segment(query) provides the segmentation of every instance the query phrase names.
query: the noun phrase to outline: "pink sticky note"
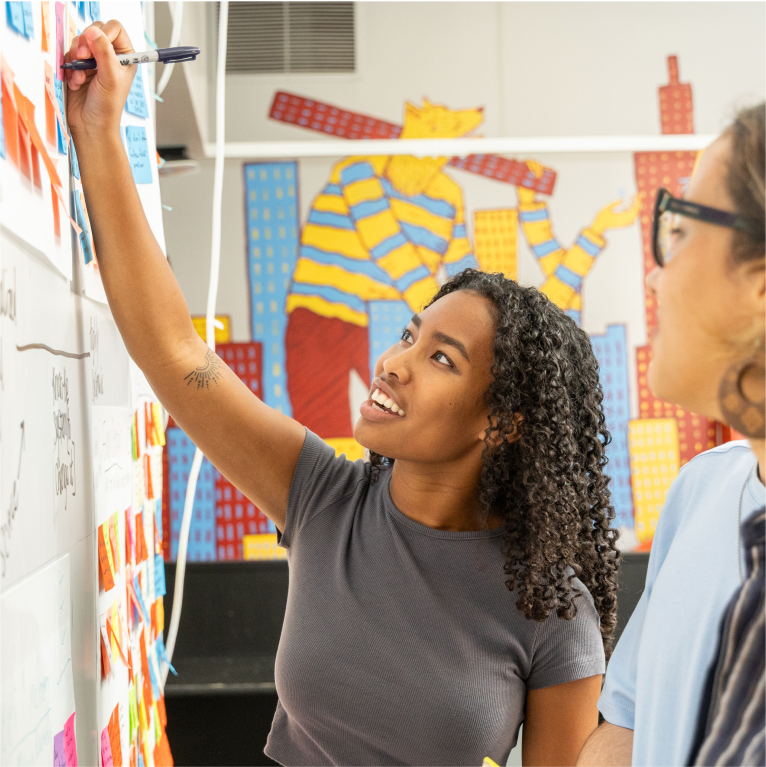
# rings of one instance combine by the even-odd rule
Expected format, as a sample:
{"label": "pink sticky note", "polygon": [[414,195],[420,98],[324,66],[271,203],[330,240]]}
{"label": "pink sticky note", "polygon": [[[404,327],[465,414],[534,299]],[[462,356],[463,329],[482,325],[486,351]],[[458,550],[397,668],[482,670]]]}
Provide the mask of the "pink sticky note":
{"label": "pink sticky note", "polygon": [[77,750],[75,732],[75,715],[74,711],[65,724],[64,733],[64,744],[66,760],[66,767],[78,767]]}
{"label": "pink sticky note", "polygon": [[113,762],[108,727],[105,727],[101,734],[101,745],[102,767],[113,767]]}
{"label": "pink sticky note", "polygon": [[64,730],[55,735],[53,740],[54,752],[53,763],[54,767],[67,767],[66,762],[64,740]]}

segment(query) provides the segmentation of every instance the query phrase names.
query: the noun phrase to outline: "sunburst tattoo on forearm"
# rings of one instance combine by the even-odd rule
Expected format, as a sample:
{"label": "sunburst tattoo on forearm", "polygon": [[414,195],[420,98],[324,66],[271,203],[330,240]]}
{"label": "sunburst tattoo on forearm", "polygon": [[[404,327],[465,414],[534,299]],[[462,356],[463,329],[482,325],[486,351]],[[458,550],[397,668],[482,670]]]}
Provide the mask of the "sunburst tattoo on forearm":
{"label": "sunburst tattoo on forearm", "polygon": [[224,364],[219,356],[209,348],[206,353],[204,363],[188,374],[184,379],[188,386],[195,382],[197,390],[204,388],[209,389],[211,381],[217,385],[222,376],[221,366]]}

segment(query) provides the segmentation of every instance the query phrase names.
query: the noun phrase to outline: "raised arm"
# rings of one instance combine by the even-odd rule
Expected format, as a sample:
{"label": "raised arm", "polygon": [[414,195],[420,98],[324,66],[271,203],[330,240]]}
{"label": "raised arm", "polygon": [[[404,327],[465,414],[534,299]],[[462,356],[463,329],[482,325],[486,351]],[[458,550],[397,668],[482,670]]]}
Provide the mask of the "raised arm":
{"label": "raised arm", "polygon": [[76,148],[102,282],[116,323],[131,357],[142,369],[159,399],[197,446],[226,477],[283,529],[290,483],[304,440],[305,431],[297,422],[263,404],[196,334],[181,290],[147,222],[120,136],[120,119],[136,68],[119,66],[115,54],[133,51],[128,35],[117,21],[96,22],[73,41],[66,60],[96,57],[98,71],[67,71],[69,89],[67,115]]}

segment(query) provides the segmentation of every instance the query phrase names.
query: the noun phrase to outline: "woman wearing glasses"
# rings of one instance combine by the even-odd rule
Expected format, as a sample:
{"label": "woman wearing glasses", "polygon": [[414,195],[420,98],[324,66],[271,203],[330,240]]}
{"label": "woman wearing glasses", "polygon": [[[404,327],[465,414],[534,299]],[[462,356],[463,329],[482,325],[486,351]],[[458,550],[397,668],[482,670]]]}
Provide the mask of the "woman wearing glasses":
{"label": "woman wearing glasses", "polygon": [[[761,646],[749,665],[742,640],[752,626],[736,624],[763,613],[763,587],[758,585],[744,613],[740,600],[734,616],[726,607],[752,576],[762,581],[762,571],[754,573],[753,549],[763,551],[764,461],[764,356],[766,280],[764,262],[764,105],[741,111],[736,120],[701,156],[683,200],[660,189],[655,209],[654,252],[657,267],[647,276],[647,289],[658,302],[658,327],[652,339],[653,359],[649,374],[650,387],[659,398],[729,424],[749,440],[728,443],[698,456],[683,468],[668,494],[654,540],[644,593],[614,652],[598,706],[606,721],[587,741],[577,763],[585,765],[683,765],[701,759],[704,764],[763,764],[763,624],[749,635]],[[720,629],[725,614],[722,664],[716,663]],[[732,636],[732,620],[739,634]]]}

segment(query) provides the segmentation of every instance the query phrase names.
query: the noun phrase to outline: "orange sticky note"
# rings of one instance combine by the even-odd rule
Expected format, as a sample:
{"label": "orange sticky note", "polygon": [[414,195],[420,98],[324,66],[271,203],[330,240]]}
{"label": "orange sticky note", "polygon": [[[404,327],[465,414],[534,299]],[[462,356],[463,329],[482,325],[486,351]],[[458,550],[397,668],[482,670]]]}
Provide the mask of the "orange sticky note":
{"label": "orange sticky note", "polygon": [[106,541],[104,535],[104,525],[98,527],[98,551],[101,573],[105,591],[109,591],[114,587],[113,568],[111,560],[110,546]]}
{"label": "orange sticky note", "polygon": [[101,662],[102,670],[104,678],[108,677],[110,672],[111,668],[108,651],[106,645],[103,634],[103,627],[100,633],[101,641],[100,640],[101,648]]}
{"label": "orange sticky note", "polygon": [[147,497],[151,500],[155,500],[155,495],[153,485],[152,476],[151,461],[150,456],[146,453],[146,465],[147,487]]}
{"label": "orange sticky note", "polygon": [[[129,668],[128,660],[125,656],[121,644],[114,627],[114,622],[107,618],[107,635],[109,636],[112,643],[112,648],[116,647],[117,653],[125,666]],[[119,622],[119,615],[117,619]]]}
{"label": "orange sticky note", "polygon": [[55,187],[51,183],[51,198],[53,214],[53,222],[54,234],[56,238],[61,238],[61,228],[59,206],[59,202],[56,194]]}
{"label": "orange sticky note", "polygon": [[41,1],[41,50],[45,52],[49,52],[49,41],[50,19],[49,13],[50,9],[49,3],[44,0]]}
{"label": "orange sticky note", "polygon": [[9,88],[9,79],[7,75],[5,62],[3,60],[2,65],[2,94],[3,124],[7,157],[14,165],[19,166],[18,120],[12,85]]}
{"label": "orange sticky note", "polygon": [[[146,644],[144,636],[144,630],[142,627],[140,641],[141,665],[142,677],[143,675],[144,689],[150,684],[150,675],[146,650]],[[150,703],[151,701],[151,688],[150,690]]]}
{"label": "orange sticky note", "polygon": [[115,521],[113,516],[110,517],[108,522],[110,546],[113,559],[113,562],[116,573],[120,568],[119,552],[115,532]]}
{"label": "orange sticky note", "polygon": [[166,734],[164,732],[159,743],[155,746],[153,754],[155,767],[173,767],[174,763]]}
{"label": "orange sticky note", "polygon": [[163,728],[167,727],[167,718],[165,705],[164,700],[164,696],[160,695],[159,699],[157,702],[157,706],[160,717],[160,721]]}
{"label": "orange sticky note", "polygon": [[140,512],[135,516],[136,526],[137,556],[137,561],[145,561],[149,555],[146,542],[142,512]]}
{"label": "orange sticky note", "polygon": [[118,704],[114,709],[110,718],[108,727],[110,744],[112,753],[112,759],[114,767],[122,767],[121,741]]}
{"label": "orange sticky note", "polygon": [[61,186],[62,184],[57,172],[56,167],[49,155],[41,137],[39,136],[34,119],[34,107],[31,103],[18,89],[14,82],[14,95],[16,102],[19,115],[28,133],[29,138],[36,149],[42,156],[45,166],[50,178],[51,183],[57,186]]}
{"label": "orange sticky note", "polygon": [[[46,141],[50,144],[55,146],[57,145],[56,122],[56,111],[46,89],[45,106],[45,124],[46,128],[45,133]],[[49,66],[46,61],[46,67],[49,68]]]}

